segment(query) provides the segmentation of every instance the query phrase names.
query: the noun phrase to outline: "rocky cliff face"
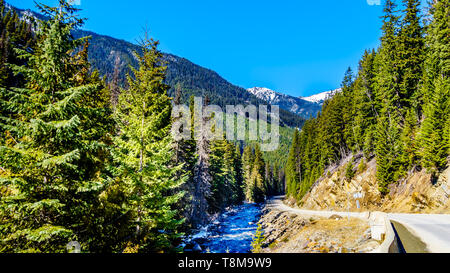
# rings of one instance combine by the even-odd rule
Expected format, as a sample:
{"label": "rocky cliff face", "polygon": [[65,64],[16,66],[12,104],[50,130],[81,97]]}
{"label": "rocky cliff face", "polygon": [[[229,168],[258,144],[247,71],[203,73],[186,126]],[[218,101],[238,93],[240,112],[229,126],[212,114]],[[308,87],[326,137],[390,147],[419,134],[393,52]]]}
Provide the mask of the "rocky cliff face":
{"label": "rocky cliff face", "polygon": [[[348,207],[350,211],[364,211],[368,210],[377,211],[409,213],[439,213],[450,212],[450,168],[447,169],[433,182],[431,175],[424,170],[410,172],[408,176],[399,182],[391,185],[389,194],[382,197],[378,190],[378,185],[376,179],[376,164],[375,160],[361,164],[362,157],[356,158],[350,157],[345,160],[337,167],[331,168],[325,172],[327,175],[318,180],[307,195],[297,204],[304,209],[346,211]],[[354,170],[356,174],[353,179],[348,180],[345,176],[346,165],[353,159]],[[290,200],[292,206],[293,201]],[[359,202],[359,209],[357,199]]]}

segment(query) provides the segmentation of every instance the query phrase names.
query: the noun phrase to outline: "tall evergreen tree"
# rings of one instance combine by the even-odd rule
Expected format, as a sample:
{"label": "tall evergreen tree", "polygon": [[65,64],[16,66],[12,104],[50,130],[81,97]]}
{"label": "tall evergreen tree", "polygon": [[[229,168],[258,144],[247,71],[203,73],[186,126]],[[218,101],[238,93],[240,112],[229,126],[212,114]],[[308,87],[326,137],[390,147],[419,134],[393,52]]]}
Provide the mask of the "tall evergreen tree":
{"label": "tall evergreen tree", "polygon": [[76,75],[86,70],[86,64],[80,54],[74,54],[86,39],[73,39],[70,31],[82,24],[82,20],[76,17],[77,10],[65,1],[61,0],[58,7],[39,6],[42,12],[51,18],[47,21],[40,21],[40,27],[36,35],[39,42],[31,53],[20,47],[16,49],[26,61],[26,65],[10,65],[16,73],[23,73],[27,83],[24,88],[7,87],[2,89],[12,94],[8,102],[2,102],[15,114],[4,119],[8,132],[6,143],[0,145],[0,157],[3,171],[0,175],[0,183],[5,192],[0,199],[0,220],[1,240],[0,251],[11,252],[64,252],[68,242],[78,240],[84,250],[93,249],[92,226],[99,223],[104,218],[98,219],[99,195],[107,186],[101,176],[107,151],[107,135],[110,130],[109,109],[95,99],[101,97],[102,87],[100,83],[86,82]]}
{"label": "tall evergreen tree", "polygon": [[253,200],[251,201],[259,202],[263,202],[265,198],[267,195],[265,184],[266,184],[265,177],[265,163],[263,157],[263,155],[258,144],[255,147],[255,154],[252,172],[251,175],[251,182],[253,187],[252,191],[253,195]]}
{"label": "tall evergreen tree", "polygon": [[253,200],[252,195],[252,191],[253,187],[251,179],[252,169],[253,171],[254,158],[254,154],[253,150],[251,146],[246,146],[244,149],[243,156],[242,154],[243,169],[245,185],[245,195],[247,200]]}
{"label": "tall evergreen tree", "polygon": [[421,17],[419,8],[420,2],[419,0],[403,0],[405,8],[404,12],[405,15],[401,23],[398,39],[398,48],[399,60],[398,64],[400,85],[399,86],[400,105],[403,117],[406,117],[407,109],[413,105],[416,109],[421,106],[421,97],[419,91],[419,83],[423,74],[424,45],[423,30],[421,24]]}
{"label": "tall evergreen tree", "polygon": [[443,80],[438,78],[435,82],[435,90],[431,97],[431,98],[425,109],[425,115],[426,117],[422,125],[421,132],[422,152],[422,158],[423,164],[432,174],[436,174],[448,165],[447,158],[449,154],[450,148],[448,141],[448,118],[450,115],[450,79]]}
{"label": "tall evergreen tree", "polygon": [[425,105],[424,114],[425,118],[422,124],[420,132],[421,152],[423,164],[431,173],[435,174],[447,165],[447,157],[450,151],[448,140],[450,136],[448,127],[449,123],[450,110],[449,106],[450,102],[449,96],[450,82],[450,30],[449,26],[450,22],[450,4],[448,0],[441,0],[431,3],[430,11],[432,18],[427,30],[427,35],[426,40],[429,47],[425,64],[425,72],[423,90]]}
{"label": "tall evergreen tree", "polygon": [[342,101],[341,99],[342,107],[342,113],[341,113],[343,121],[343,132],[344,146],[341,150],[340,156],[345,156],[347,152],[348,152],[354,149],[355,142],[354,135],[353,127],[354,107],[354,77],[352,69],[349,67],[346,72],[343,81],[341,85],[342,91]]}
{"label": "tall evergreen tree", "polygon": [[173,162],[174,155],[173,142],[170,132],[171,126],[171,100],[167,94],[169,87],[164,83],[166,68],[162,60],[162,54],[157,48],[158,42],[146,37],[143,41],[143,55],[135,54],[139,61],[139,69],[132,68],[133,76],[128,76],[129,89],[121,91],[116,113],[120,131],[115,141],[114,159],[118,166],[116,174],[125,186],[128,198],[127,208],[133,216],[132,224],[134,231],[130,239],[130,247],[135,248],[141,252],[150,252],[173,249],[172,242],[179,237],[178,228],[182,221],[176,218],[177,213],[172,207],[182,197],[183,192],[172,193],[186,180],[179,175],[182,165]]}
{"label": "tall evergreen tree", "polygon": [[364,51],[365,52],[359,64],[359,69],[358,76],[355,82],[354,103],[355,108],[354,126],[353,130],[355,142],[357,150],[362,150],[364,147],[366,142],[373,140],[373,127],[376,123],[376,119],[378,116],[378,112],[374,84],[375,77],[374,64],[375,52]]}
{"label": "tall evergreen tree", "polygon": [[236,198],[236,202],[239,203],[243,202],[245,199],[245,192],[244,175],[242,158],[240,145],[238,144],[233,155],[233,162],[235,174],[236,183],[235,186]]}
{"label": "tall evergreen tree", "polygon": [[399,44],[398,40],[399,24],[399,16],[396,15],[396,6],[393,1],[387,0],[384,10],[383,23],[383,35],[381,39],[381,47],[376,59],[378,68],[376,80],[376,84],[378,99],[382,105],[377,123],[376,153],[377,165],[377,177],[381,193],[387,193],[389,184],[395,181],[399,176],[399,168],[400,164],[399,159],[401,152],[400,136],[401,132],[402,112],[401,95],[399,77]]}
{"label": "tall evergreen tree", "polygon": [[299,149],[299,131],[295,130],[292,142],[292,146],[291,146],[285,170],[286,175],[287,195],[292,196],[296,196],[298,187],[300,185],[301,181],[300,166],[299,162],[300,158]]}

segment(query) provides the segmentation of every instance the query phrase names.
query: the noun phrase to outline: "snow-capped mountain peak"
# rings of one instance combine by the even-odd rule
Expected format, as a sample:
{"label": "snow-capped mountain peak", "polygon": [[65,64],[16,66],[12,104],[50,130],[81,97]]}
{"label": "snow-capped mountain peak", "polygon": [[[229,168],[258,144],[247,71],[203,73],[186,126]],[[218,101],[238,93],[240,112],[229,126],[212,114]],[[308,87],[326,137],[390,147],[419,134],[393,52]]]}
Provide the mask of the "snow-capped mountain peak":
{"label": "snow-capped mountain peak", "polygon": [[267,88],[259,87],[255,87],[247,89],[247,91],[253,94],[260,99],[261,99],[268,102],[272,102],[276,97],[277,93],[274,91]]}
{"label": "snow-capped mountain peak", "polygon": [[341,92],[341,88],[333,90],[324,92],[307,97],[301,97],[301,99],[311,102],[315,103],[322,104],[328,99],[332,97],[337,93]]}
{"label": "snow-capped mountain peak", "polygon": [[273,105],[277,105],[281,108],[301,116],[308,119],[311,115],[315,116],[319,110],[320,112],[321,105],[307,101],[300,98],[291,96],[274,91],[267,88],[259,87],[255,87],[253,88],[247,89],[248,92],[254,95],[259,99]]}

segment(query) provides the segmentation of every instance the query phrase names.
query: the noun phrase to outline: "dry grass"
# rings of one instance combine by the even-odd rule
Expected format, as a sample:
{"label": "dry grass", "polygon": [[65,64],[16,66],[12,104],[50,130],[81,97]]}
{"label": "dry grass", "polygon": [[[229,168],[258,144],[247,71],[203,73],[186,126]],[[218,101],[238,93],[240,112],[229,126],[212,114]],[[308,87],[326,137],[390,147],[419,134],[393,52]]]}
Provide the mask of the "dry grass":
{"label": "dry grass", "polygon": [[[317,217],[311,218],[303,218],[297,215],[291,226],[287,224],[285,218],[279,215],[276,219],[271,218],[277,229],[275,232],[270,234],[271,238],[276,240],[268,242],[268,247],[261,252],[280,253],[317,253],[340,252],[356,252],[358,247],[361,246],[361,238],[364,237],[369,228],[368,222],[361,219],[353,218],[330,219]],[[297,224],[301,218],[307,225],[300,226]]]}
{"label": "dry grass", "polygon": [[319,232],[324,233],[326,237],[330,238],[333,241],[339,241],[344,245],[357,243],[356,242],[366,230],[370,228],[367,222],[356,218],[343,218],[339,220],[329,219],[318,219],[315,224],[306,227],[302,232],[304,237],[309,238],[318,233]]}

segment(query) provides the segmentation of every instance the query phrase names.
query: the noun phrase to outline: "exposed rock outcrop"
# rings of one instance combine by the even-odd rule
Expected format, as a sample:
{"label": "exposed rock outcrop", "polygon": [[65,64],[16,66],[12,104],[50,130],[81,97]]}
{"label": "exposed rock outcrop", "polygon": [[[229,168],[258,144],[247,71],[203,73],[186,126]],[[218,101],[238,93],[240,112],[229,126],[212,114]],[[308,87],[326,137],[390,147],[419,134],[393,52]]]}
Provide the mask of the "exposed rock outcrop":
{"label": "exposed rock outcrop", "polygon": [[[414,213],[441,213],[450,212],[450,168],[446,169],[434,182],[432,178],[425,170],[409,172],[408,176],[397,183],[392,184],[389,189],[389,194],[383,197],[378,190],[378,186],[376,176],[376,164],[375,160],[360,165],[362,158],[355,159],[349,157],[340,164],[340,166],[328,171],[326,176],[319,179],[307,194],[298,204],[293,200],[288,200],[290,206],[297,205],[302,208],[313,210],[324,210],[345,211],[349,208],[350,211],[365,211],[369,210],[374,211]],[[358,166],[353,170],[357,173],[354,178],[350,180],[345,177],[345,171],[346,165],[353,159],[353,166]],[[354,195],[361,194],[361,196]]]}

